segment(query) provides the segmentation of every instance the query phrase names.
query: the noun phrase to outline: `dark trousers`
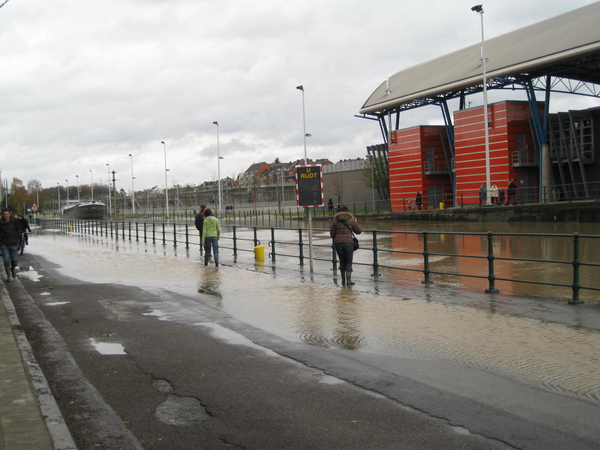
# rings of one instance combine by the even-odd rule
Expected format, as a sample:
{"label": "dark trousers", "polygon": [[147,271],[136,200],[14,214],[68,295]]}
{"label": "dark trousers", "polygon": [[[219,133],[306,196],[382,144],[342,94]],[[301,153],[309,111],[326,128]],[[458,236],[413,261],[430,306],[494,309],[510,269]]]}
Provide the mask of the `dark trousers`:
{"label": "dark trousers", "polygon": [[205,265],[207,264],[211,256],[211,253],[214,254],[214,260],[217,265],[219,261],[218,242],[218,237],[214,236],[210,237],[206,237],[205,240],[206,245],[205,248],[205,253],[204,257]]}
{"label": "dark trousers", "polygon": [[353,243],[338,243],[334,245],[339,259],[340,270],[347,272],[352,272],[352,265],[353,259],[354,247]]}
{"label": "dark trousers", "polygon": [[18,264],[18,255],[19,257],[18,248],[18,244],[12,245],[6,245],[2,244],[1,246],[4,265],[14,267]]}

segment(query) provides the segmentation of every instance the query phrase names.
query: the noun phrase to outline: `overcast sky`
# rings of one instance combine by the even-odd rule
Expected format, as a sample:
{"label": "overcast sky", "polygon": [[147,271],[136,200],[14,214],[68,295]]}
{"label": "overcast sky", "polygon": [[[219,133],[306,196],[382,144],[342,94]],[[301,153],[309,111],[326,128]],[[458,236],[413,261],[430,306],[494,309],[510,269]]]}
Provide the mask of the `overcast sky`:
{"label": "overcast sky", "polygon": [[[304,85],[309,158],[327,158],[333,161],[366,156],[366,146],[383,142],[376,122],[354,117],[369,95],[388,77],[401,70],[481,41],[480,17],[469,9],[477,3],[472,0],[181,0],[11,0],[0,5],[0,69],[0,169],[2,178],[39,179],[44,187],[69,184],[88,184],[108,181],[107,165],[117,172],[117,188],[130,189],[132,158],[136,190],[165,185],[164,140],[166,144],[168,184],[196,184],[217,178],[217,121],[220,135],[221,177],[235,176],[254,162],[303,158],[302,94],[295,86]],[[483,3],[486,39],[595,2],[588,0],[489,0]],[[401,128],[423,123],[443,123],[438,107],[428,107],[403,114]]]}

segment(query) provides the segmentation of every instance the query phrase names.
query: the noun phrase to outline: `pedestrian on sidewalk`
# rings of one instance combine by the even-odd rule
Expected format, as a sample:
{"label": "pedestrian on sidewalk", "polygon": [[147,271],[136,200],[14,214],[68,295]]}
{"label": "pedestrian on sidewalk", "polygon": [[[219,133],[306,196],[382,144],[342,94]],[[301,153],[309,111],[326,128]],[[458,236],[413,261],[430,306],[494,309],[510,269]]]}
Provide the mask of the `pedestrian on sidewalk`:
{"label": "pedestrian on sidewalk", "polygon": [[508,199],[507,204],[508,205],[512,204],[513,205],[517,205],[516,194],[517,196],[517,186],[513,178],[512,180],[512,177],[509,181],[507,188]]}
{"label": "pedestrian on sidewalk", "polygon": [[499,191],[498,187],[497,187],[496,183],[492,183],[490,189],[491,202],[492,204],[493,205],[498,203]]}
{"label": "pedestrian on sidewalk", "polygon": [[10,210],[6,209],[2,209],[2,216],[0,219],[0,239],[4,265],[7,278],[7,282],[11,282],[11,277],[16,278],[15,270],[18,263],[18,246],[22,231],[21,222],[12,216]]}
{"label": "pedestrian on sidewalk", "polygon": [[32,231],[29,224],[28,220],[25,218],[23,214],[18,214],[18,219],[21,225],[23,236],[25,240],[25,245],[28,245],[28,233],[31,233]]}
{"label": "pedestrian on sidewalk", "polygon": [[206,208],[203,213],[204,217],[203,221],[202,240],[205,250],[204,261],[204,265],[207,266],[212,253],[214,256],[215,267],[219,265],[218,240],[219,240],[221,231],[219,221],[213,214],[210,208]]}
{"label": "pedestrian on sidewalk", "polygon": [[333,223],[330,228],[330,235],[333,240],[334,246],[339,259],[342,284],[354,285],[351,275],[353,270],[352,267],[354,248],[353,237],[353,233],[360,234],[362,231],[357,222],[357,218],[350,214],[347,206],[341,206],[340,211],[334,217]]}
{"label": "pedestrian on sidewalk", "polygon": [[479,206],[483,206],[486,204],[487,200],[487,188],[485,183],[484,183],[480,186],[479,191]]}

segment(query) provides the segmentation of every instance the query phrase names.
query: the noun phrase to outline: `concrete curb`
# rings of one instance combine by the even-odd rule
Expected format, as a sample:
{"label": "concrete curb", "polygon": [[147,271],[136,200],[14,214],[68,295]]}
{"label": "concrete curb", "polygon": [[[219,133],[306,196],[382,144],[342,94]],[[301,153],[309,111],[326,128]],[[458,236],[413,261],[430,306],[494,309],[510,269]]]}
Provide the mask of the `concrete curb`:
{"label": "concrete curb", "polygon": [[40,410],[43,417],[55,450],[77,450],[77,447],[67,426],[63,416],[52,394],[47,381],[33,353],[33,351],[22,329],[15,308],[6,288],[3,283],[0,287],[0,295],[4,304],[12,329],[14,337],[22,357],[24,367],[29,378],[33,394],[37,399]]}

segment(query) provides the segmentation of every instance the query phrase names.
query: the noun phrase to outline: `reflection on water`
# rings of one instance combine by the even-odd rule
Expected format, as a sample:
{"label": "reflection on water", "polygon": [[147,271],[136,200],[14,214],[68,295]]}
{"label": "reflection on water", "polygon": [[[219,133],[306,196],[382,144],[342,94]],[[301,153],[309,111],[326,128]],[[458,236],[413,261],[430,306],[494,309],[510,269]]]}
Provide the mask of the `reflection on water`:
{"label": "reflection on water", "polygon": [[[204,267],[197,259],[164,257],[165,248],[133,243],[121,243],[117,248],[114,242],[72,236],[68,237],[56,236],[38,236],[30,251],[62,266],[65,273],[75,278],[93,282],[107,282],[175,292],[195,301],[187,303],[179,298],[171,300],[167,294],[160,305],[147,303],[146,307],[159,311],[162,319],[186,322],[203,322],[207,320],[194,308],[194,302],[201,301],[222,309],[237,319],[292,341],[298,340],[314,345],[407,357],[444,360],[480,369],[549,390],[598,402],[600,398],[599,359],[600,335],[598,331],[512,315],[504,311],[502,304],[483,308],[461,306],[438,297],[445,291],[436,289],[437,301],[362,292],[357,289],[345,289],[279,276],[275,273],[258,273],[225,265]],[[440,237],[436,244],[453,249],[459,244],[464,248],[485,246],[479,237],[454,236]],[[459,263],[442,257],[434,264],[452,269]],[[515,245],[508,240],[497,245],[499,250]],[[401,236],[399,245],[409,246],[410,239]],[[532,269],[526,265],[517,273]],[[407,278],[410,272],[396,272]],[[120,308],[130,307],[124,300]],[[528,301],[522,308],[532,308]]]}

